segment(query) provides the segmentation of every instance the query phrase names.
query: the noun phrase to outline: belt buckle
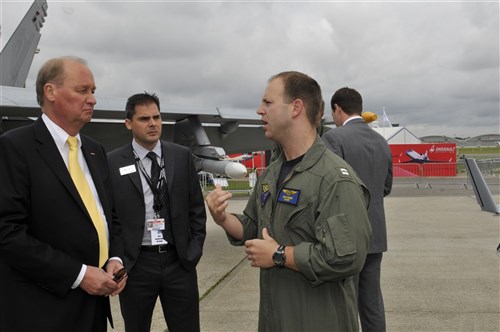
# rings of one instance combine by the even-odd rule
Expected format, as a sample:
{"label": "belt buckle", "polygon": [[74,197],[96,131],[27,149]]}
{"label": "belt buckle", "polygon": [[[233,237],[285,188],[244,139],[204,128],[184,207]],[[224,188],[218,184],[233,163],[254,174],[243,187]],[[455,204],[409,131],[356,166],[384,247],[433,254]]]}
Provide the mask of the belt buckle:
{"label": "belt buckle", "polygon": [[159,245],[158,248],[158,253],[165,253],[169,250],[167,250],[167,245]]}

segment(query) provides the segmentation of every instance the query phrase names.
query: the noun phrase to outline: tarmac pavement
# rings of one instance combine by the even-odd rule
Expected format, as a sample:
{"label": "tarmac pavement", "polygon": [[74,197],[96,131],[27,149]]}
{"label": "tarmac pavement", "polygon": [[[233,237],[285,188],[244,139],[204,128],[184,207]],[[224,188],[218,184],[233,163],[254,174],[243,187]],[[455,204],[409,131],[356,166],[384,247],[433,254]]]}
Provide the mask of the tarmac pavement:
{"label": "tarmac pavement", "polygon": [[[485,212],[481,212],[471,189],[463,186],[434,185],[428,189],[396,184],[391,195],[385,199],[388,233],[389,249],[384,255],[382,266],[382,287],[386,309],[387,331],[427,331],[500,331],[500,260],[495,251],[499,242],[500,217]],[[257,331],[259,292],[258,280],[259,270],[251,267],[245,257],[243,248],[230,246],[225,235],[209,216],[207,223],[207,235],[203,256],[198,267],[199,286],[201,299],[200,306],[201,330],[207,332],[232,331]],[[167,331],[159,301],[154,314],[151,332]],[[111,299],[116,331],[124,331],[117,297]],[[234,198],[230,203],[229,212],[241,212],[247,203],[245,198]],[[498,202],[498,190],[494,189],[495,194]]]}

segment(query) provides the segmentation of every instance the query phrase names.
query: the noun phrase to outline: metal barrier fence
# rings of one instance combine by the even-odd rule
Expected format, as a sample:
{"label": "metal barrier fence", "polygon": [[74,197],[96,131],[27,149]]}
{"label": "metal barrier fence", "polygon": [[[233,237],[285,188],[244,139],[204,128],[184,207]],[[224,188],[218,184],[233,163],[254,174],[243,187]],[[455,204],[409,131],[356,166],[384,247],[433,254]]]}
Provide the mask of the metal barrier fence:
{"label": "metal barrier fence", "polygon": [[[414,185],[418,188],[432,188],[432,184],[457,185],[465,189],[470,188],[470,181],[465,169],[464,161],[460,159],[455,163],[402,163],[393,165],[394,183]],[[200,172],[199,175],[200,184],[204,192],[212,190],[216,184],[221,184],[225,190],[229,190],[233,192],[251,193],[257,179],[266,168],[249,168],[246,177],[241,179],[227,179],[223,177],[218,177],[206,172]],[[492,181],[496,184],[500,171],[500,158],[484,160],[477,159],[477,163],[482,173],[486,177],[494,177]]]}
{"label": "metal barrier fence", "polygon": [[457,176],[457,163],[393,163],[393,173],[394,177],[424,177],[433,176],[437,177],[452,176]]}
{"label": "metal barrier fence", "polygon": [[219,177],[207,172],[199,172],[198,175],[201,187],[204,192],[209,191],[214,189],[216,184],[220,184],[225,190],[229,190],[233,192],[237,192],[250,193],[254,186],[258,176],[262,173],[263,170],[259,171],[254,171],[251,169],[249,169],[246,177],[241,179],[228,179],[224,177]]}
{"label": "metal barrier fence", "polygon": [[[480,160],[476,160],[477,163],[483,175],[496,175],[500,174],[500,158],[496,159]],[[463,162],[462,160],[462,164],[463,166]]]}
{"label": "metal barrier fence", "polygon": [[[456,163],[419,163],[393,164],[394,182],[404,183],[409,184],[414,183],[417,188],[432,188],[432,184],[445,185],[458,185],[462,188],[466,189],[470,187],[471,182],[465,168],[463,159],[459,159]],[[500,159],[476,159],[477,163],[483,175],[489,178],[492,184],[499,184],[500,166]]]}

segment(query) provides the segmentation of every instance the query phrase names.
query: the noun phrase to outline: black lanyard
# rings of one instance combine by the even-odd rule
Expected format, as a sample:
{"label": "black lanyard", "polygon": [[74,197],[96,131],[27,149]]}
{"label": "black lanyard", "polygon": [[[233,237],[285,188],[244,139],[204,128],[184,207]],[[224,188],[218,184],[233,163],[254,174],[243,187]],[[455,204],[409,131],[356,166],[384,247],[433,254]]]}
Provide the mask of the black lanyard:
{"label": "black lanyard", "polygon": [[[153,203],[153,207],[156,217],[158,217],[161,210],[163,206],[163,202],[161,202],[160,195],[160,191],[162,188],[162,186],[166,184],[164,161],[161,157],[161,162],[159,166],[160,168],[160,173],[158,181],[156,188],[152,181],[151,176],[147,173],[145,168],[141,160],[137,154],[134,149],[135,159],[136,163],[144,176],[153,194],[154,199]],[[152,163],[157,161],[150,160]]]}

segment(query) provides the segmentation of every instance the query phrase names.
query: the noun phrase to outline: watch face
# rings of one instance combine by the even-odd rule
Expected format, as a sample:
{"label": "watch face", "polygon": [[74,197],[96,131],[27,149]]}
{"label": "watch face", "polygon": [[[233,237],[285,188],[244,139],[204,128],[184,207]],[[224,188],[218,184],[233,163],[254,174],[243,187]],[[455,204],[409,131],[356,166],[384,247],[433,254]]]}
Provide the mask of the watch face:
{"label": "watch face", "polygon": [[275,265],[282,267],[285,265],[286,257],[284,253],[284,248],[281,248],[281,247],[273,254],[272,258]]}
{"label": "watch face", "polygon": [[280,254],[276,252],[273,255],[273,261],[276,265],[280,265],[282,261],[282,258]]}

